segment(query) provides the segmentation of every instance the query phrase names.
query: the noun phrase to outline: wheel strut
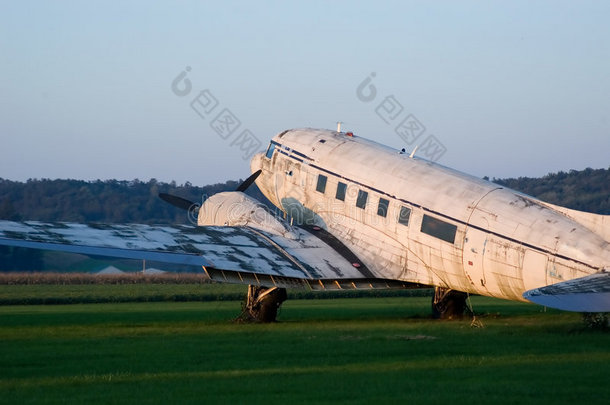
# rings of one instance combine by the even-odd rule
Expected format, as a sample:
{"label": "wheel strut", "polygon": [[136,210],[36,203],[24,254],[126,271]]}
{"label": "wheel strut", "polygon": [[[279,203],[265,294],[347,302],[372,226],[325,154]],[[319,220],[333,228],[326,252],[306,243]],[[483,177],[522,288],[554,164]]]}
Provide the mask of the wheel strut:
{"label": "wheel strut", "polygon": [[435,287],[435,291],[432,300],[432,309],[434,318],[441,319],[462,319],[467,306],[466,302],[467,298],[467,294],[463,292],[450,289],[449,288]]}

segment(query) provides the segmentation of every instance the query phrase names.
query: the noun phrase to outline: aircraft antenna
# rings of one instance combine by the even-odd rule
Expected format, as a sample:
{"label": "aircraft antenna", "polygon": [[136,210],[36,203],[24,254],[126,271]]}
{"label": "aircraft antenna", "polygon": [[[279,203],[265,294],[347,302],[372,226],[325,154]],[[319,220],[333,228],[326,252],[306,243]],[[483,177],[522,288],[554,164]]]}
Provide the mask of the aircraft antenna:
{"label": "aircraft antenna", "polygon": [[417,150],[419,145],[417,145],[413,150],[411,153],[409,157],[412,158],[414,157],[415,153]]}
{"label": "aircraft antenna", "polygon": [[341,127],[342,123],[343,122],[339,121],[337,123],[337,132],[341,132]]}

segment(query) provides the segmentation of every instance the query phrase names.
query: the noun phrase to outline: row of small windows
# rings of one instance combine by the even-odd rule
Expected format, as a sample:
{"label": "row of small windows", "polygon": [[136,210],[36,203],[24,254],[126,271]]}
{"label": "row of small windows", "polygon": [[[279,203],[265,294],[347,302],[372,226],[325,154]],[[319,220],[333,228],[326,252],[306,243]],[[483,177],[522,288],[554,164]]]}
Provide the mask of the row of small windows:
{"label": "row of small windows", "polygon": [[[454,243],[457,230],[457,226],[434,217],[424,214],[421,227],[421,232],[450,243]],[[408,226],[411,212],[410,208],[404,206],[400,206],[399,214],[397,219],[398,223],[403,225]],[[377,215],[386,218],[389,208],[389,200],[381,197],[380,196],[377,208]],[[362,190],[358,190],[358,195],[356,201],[356,207],[365,209],[368,198],[368,192]],[[347,188],[347,184],[342,182],[338,182],[335,197],[338,200],[345,201],[346,192]],[[325,193],[327,182],[327,176],[319,174],[317,179],[316,192]]]}

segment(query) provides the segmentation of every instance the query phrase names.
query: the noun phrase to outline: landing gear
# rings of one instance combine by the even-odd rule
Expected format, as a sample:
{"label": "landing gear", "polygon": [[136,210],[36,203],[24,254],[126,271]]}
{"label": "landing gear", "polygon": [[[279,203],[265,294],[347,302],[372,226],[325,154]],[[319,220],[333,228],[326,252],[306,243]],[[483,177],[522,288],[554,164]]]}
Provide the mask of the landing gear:
{"label": "landing gear", "polygon": [[467,297],[466,293],[450,289],[448,288],[436,287],[432,301],[432,309],[434,318],[441,319],[462,319],[462,318],[467,307],[466,301]]}
{"label": "landing gear", "polygon": [[278,310],[281,305],[287,298],[286,289],[275,287],[262,287],[249,285],[246,299],[242,307],[242,313],[237,321],[246,322],[255,322],[268,323],[276,320]]}

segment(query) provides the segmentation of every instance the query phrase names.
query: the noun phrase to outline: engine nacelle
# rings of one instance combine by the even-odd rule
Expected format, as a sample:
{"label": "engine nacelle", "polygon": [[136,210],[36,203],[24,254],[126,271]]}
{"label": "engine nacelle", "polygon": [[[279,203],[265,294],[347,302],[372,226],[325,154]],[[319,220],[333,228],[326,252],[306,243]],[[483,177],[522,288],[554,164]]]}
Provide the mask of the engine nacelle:
{"label": "engine nacelle", "polygon": [[247,226],[255,228],[292,239],[297,239],[290,225],[270,212],[269,209],[257,200],[241,192],[235,191],[233,192],[224,192],[218,193],[208,198],[199,208],[198,221],[198,226]]}

